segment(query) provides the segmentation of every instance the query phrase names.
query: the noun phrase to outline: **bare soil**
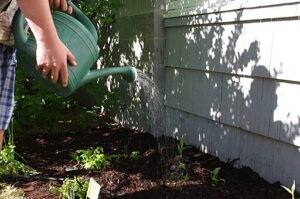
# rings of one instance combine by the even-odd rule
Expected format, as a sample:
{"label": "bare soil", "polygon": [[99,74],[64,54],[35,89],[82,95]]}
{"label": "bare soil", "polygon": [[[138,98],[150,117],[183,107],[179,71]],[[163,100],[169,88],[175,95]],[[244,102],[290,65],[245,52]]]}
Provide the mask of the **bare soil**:
{"label": "bare soil", "polygon": [[[59,134],[40,134],[23,137],[19,137],[16,143],[18,153],[26,160],[28,165],[37,170],[39,174],[28,178],[24,177],[6,177],[5,181],[14,185],[22,189],[25,193],[26,198],[48,198],[55,199],[60,197],[49,191],[49,184],[59,186],[62,182],[59,180],[68,177],[80,176],[87,179],[92,177],[103,186],[101,193],[101,198],[127,198],[133,199],[160,198],[181,199],[186,198],[227,199],[281,199],[290,198],[289,194],[281,188],[279,183],[270,184],[247,167],[238,169],[233,167],[236,160],[228,162],[223,162],[211,155],[203,153],[196,148],[191,146],[184,150],[182,157],[178,155],[176,147],[177,141],[172,138],[166,137],[155,138],[150,134],[124,128],[118,124],[105,122],[107,125],[79,132],[71,132]],[[132,160],[128,158],[123,158],[113,161],[110,166],[101,170],[88,171],[83,169],[73,170],[76,164],[68,154],[79,149],[85,149],[98,146],[102,146],[106,154],[129,154],[133,151],[139,151],[141,154],[141,158],[137,160]],[[209,172],[218,167],[221,167],[219,179],[225,179],[225,182],[221,182],[213,186]],[[180,166],[180,162],[185,165],[184,170]]]}

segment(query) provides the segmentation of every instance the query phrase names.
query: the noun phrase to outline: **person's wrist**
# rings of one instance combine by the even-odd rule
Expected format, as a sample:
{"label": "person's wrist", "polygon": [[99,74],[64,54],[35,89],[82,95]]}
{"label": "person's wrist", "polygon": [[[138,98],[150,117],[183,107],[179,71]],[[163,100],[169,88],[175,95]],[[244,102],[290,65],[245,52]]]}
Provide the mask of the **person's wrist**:
{"label": "person's wrist", "polygon": [[48,37],[42,37],[36,40],[37,46],[39,47],[46,46],[50,46],[56,44],[60,42],[60,40],[58,36],[50,36]]}

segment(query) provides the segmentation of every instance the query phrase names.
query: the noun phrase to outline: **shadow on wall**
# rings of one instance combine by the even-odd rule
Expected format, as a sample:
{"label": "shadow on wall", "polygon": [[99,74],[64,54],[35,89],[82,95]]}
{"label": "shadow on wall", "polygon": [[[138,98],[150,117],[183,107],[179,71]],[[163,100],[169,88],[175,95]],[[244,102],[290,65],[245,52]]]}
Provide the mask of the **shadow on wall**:
{"label": "shadow on wall", "polygon": [[[278,105],[277,89],[281,86],[280,81],[276,77],[281,71],[271,71],[276,75],[271,76],[268,66],[262,64],[263,60],[267,59],[271,60],[271,57],[262,57],[267,56],[265,52],[261,53],[260,44],[265,41],[256,38],[255,34],[261,34],[260,28],[267,23],[271,24],[273,22],[259,23],[224,22],[222,14],[217,12],[210,15],[205,14],[174,19],[167,19],[166,48],[166,105],[169,109],[167,117],[168,134],[180,137],[180,134],[185,134],[187,140],[195,144],[201,143],[202,150],[211,152],[212,149],[220,148],[215,146],[224,142],[228,133],[228,128],[237,129],[253,134],[253,133],[299,146],[296,142],[300,134],[299,125],[300,117],[297,115],[297,121],[285,122],[281,118],[289,118],[292,113],[286,115],[276,112]],[[236,11],[235,21],[241,21],[243,10]],[[207,121],[198,125],[195,117]],[[245,27],[250,30],[257,25],[256,32],[246,31]],[[271,38],[270,34],[264,37],[258,36],[258,38]],[[212,152],[218,155],[221,151],[216,150]],[[209,132],[213,129],[220,129],[215,132]],[[269,45],[270,53],[273,45]],[[187,26],[185,24],[197,24]],[[275,118],[276,114],[281,116]],[[240,151],[244,149],[241,145]],[[203,124],[207,126],[198,126]]]}

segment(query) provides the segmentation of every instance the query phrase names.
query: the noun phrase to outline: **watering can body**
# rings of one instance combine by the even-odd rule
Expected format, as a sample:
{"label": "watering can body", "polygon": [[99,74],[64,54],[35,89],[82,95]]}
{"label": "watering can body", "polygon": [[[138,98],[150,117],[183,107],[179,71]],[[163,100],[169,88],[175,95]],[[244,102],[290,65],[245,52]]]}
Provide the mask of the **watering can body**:
{"label": "watering can body", "polygon": [[97,46],[98,38],[96,29],[87,17],[73,4],[69,2],[73,9],[73,14],[72,16],[59,11],[53,11],[52,14],[53,20],[58,34],[62,42],[68,47],[75,57],[78,66],[72,66],[68,65],[68,70],[69,78],[67,87],[62,87],[59,83],[55,84],[52,84],[50,78],[43,79],[40,71],[35,71],[36,59],[36,42],[33,34],[26,34],[24,30],[24,17],[20,11],[20,9],[16,14],[13,27],[13,31],[15,40],[15,46],[17,50],[17,57],[18,63],[25,68],[28,73],[36,79],[41,81],[46,88],[55,92],[60,95],[68,95],[75,91],[79,87],[86,83],[103,76],[116,74],[120,74],[129,81],[134,81],[136,77],[136,70],[132,67],[116,67],[94,70],[90,70],[97,60],[99,56],[99,47]]}

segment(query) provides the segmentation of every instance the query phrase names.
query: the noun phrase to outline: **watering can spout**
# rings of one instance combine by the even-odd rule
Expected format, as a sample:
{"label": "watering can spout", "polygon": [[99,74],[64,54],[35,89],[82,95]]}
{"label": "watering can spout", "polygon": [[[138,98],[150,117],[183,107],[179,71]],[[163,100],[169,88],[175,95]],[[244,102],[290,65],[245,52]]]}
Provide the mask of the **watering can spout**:
{"label": "watering can spout", "polygon": [[96,70],[92,70],[87,73],[85,77],[81,80],[80,85],[81,86],[98,78],[107,76],[112,75],[121,75],[125,80],[129,82],[133,82],[136,80],[137,76],[137,72],[135,68],[130,66],[125,66],[127,67],[110,67],[102,69]]}

